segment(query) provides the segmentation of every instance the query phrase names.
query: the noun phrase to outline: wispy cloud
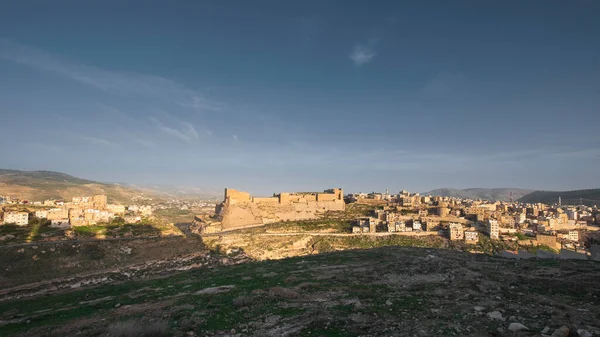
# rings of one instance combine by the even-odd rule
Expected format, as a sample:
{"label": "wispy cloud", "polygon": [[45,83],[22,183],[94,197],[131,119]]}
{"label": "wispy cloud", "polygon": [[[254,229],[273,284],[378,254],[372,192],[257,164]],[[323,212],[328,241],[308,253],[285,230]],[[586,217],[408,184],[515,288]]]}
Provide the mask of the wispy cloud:
{"label": "wispy cloud", "polygon": [[353,61],[355,65],[360,66],[370,62],[377,54],[371,47],[364,45],[356,44],[348,57]]}
{"label": "wispy cloud", "polygon": [[92,144],[110,147],[120,147],[120,145],[116,143],[109,141],[105,139],[88,136],[82,136],[81,139],[87,142]]}
{"label": "wispy cloud", "polygon": [[232,138],[236,141],[239,141],[238,136],[234,134],[233,136],[232,134]]}
{"label": "wispy cloud", "polygon": [[38,69],[54,73],[86,85],[103,91],[129,95],[138,95],[161,99],[198,111],[213,110],[221,110],[225,107],[222,103],[209,100],[201,93],[169,79],[157,76],[135,73],[125,73],[105,70],[97,67],[79,64],[63,58],[32,47],[25,46],[4,38],[0,38],[0,57],[11,61]]}
{"label": "wispy cloud", "polygon": [[189,143],[195,140],[199,139],[198,133],[192,124],[187,122],[180,122],[181,128],[179,129],[167,126],[160,121],[154,117],[150,117],[150,119],[156,126],[160,130],[164,133],[172,136]]}

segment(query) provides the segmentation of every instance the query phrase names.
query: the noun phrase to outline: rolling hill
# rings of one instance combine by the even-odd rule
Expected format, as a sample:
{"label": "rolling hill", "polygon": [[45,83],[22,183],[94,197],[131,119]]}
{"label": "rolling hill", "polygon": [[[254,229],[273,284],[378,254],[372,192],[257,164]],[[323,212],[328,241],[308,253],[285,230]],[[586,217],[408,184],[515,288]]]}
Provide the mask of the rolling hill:
{"label": "rolling hill", "polygon": [[76,196],[102,194],[106,194],[111,202],[128,202],[133,196],[140,195],[141,191],[139,190],[117,184],[112,184],[102,183],[75,177],[62,173],[50,171],[24,171],[0,169],[0,195],[13,195],[21,199],[36,201],[40,201],[48,199],[69,199]]}
{"label": "rolling hill", "polygon": [[471,188],[465,189],[443,188],[421,193],[423,195],[428,195],[450,197],[454,197],[466,199],[479,199],[497,201],[509,201],[511,191],[513,200],[516,200],[525,196],[533,192],[533,190],[513,188]]}
{"label": "rolling hill", "polygon": [[520,202],[529,203],[537,203],[554,204],[558,202],[560,196],[563,205],[578,205],[582,203],[587,206],[600,205],[600,189],[586,189],[584,190],[562,191],[536,191],[527,195],[526,195],[519,199]]}

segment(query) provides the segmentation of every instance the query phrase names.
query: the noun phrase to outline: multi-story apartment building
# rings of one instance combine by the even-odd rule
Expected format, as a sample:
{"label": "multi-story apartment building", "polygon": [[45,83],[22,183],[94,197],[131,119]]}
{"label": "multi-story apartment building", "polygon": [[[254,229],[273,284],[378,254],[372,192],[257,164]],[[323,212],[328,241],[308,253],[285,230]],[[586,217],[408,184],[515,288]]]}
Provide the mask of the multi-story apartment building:
{"label": "multi-story apartment building", "polygon": [[48,211],[46,210],[39,210],[35,212],[35,217],[40,218],[40,219],[43,218],[47,218],[48,214]]}
{"label": "multi-story apartment building", "polygon": [[579,232],[573,230],[568,232],[568,239],[572,241],[577,242],[579,241]]}
{"label": "multi-story apartment building", "polygon": [[464,238],[466,243],[477,243],[479,240],[479,232],[475,230],[468,230],[464,232]]}
{"label": "multi-story apartment building", "polygon": [[487,232],[491,239],[499,239],[499,226],[498,221],[490,219],[487,223]]}
{"label": "multi-story apartment building", "polygon": [[11,224],[13,223],[20,226],[24,226],[28,224],[29,218],[29,214],[26,212],[22,212],[10,211],[4,213],[4,218],[3,223],[6,224]]}
{"label": "multi-story apartment building", "polygon": [[460,223],[450,223],[448,227],[450,240],[454,241],[457,240],[463,240],[464,238],[464,234],[462,226]]}

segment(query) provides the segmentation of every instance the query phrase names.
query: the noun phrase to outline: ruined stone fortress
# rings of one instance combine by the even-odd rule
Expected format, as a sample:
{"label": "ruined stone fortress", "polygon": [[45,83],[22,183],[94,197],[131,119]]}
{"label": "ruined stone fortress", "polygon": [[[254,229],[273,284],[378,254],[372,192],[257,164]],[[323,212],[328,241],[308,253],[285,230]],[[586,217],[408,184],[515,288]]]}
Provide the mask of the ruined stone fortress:
{"label": "ruined stone fortress", "polygon": [[225,192],[224,201],[216,206],[216,216],[220,219],[222,228],[227,229],[240,228],[282,221],[304,220],[317,218],[328,211],[345,211],[345,204],[343,196],[343,190],[339,188],[329,189],[321,193],[315,192],[300,192],[275,194],[271,197],[253,197],[248,193],[226,188]]}

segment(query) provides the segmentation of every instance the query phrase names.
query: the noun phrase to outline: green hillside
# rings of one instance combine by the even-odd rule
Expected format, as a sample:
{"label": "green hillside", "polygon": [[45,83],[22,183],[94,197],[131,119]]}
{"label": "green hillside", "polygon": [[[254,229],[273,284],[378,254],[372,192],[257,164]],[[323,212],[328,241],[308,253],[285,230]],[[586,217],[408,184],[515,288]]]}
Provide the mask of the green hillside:
{"label": "green hillside", "polygon": [[553,204],[557,203],[560,196],[563,205],[578,205],[582,203],[587,206],[600,205],[600,189],[587,189],[583,190],[563,191],[534,191],[518,200],[525,203],[538,203]]}

